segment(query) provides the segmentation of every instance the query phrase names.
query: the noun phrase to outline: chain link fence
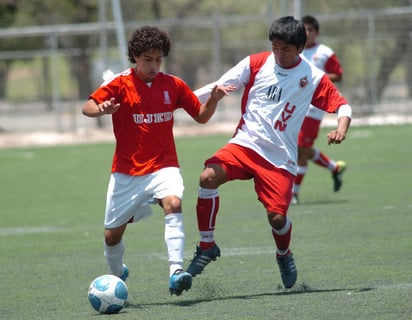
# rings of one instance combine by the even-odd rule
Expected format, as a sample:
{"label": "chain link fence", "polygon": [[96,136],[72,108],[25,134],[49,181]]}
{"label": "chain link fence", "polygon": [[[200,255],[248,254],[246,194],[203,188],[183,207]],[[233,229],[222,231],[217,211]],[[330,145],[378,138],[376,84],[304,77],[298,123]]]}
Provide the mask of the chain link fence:
{"label": "chain link fence", "polygon": [[[7,63],[11,69],[8,74],[5,96],[0,102],[0,129],[4,132],[51,130],[60,132],[76,130],[86,127],[106,127],[111,125],[108,117],[97,122],[81,115],[81,106],[87,98],[86,92],[90,92],[100,84],[102,72],[109,68],[116,72],[121,71],[126,55],[125,49],[119,50],[116,22],[102,21],[88,24],[0,29],[0,42],[18,38],[30,42],[37,41],[37,50],[0,51],[0,66]],[[321,27],[320,41],[333,48],[342,64],[344,71],[343,81],[337,85],[353,107],[355,117],[376,114],[412,114],[412,6],[373,10],[313,13],[308,6],[304,9],[318,17]],[[181,77],[194,89],[216,79],[230,67],[251,53],[271,49],[267,36],[268,28],[273,19],[277,17],[270,8],[253,15],[242,15],[230,16],[217,14],[206,17],[195,17],[179,19],[124,21],[124,32],[127,38],[136,27],[149,24],[158,26],[168,31],[173,41],[172,54],[165,60],[164,69]],[[238,121],[240,97],[234,96],[225,100],[213,120],[217,122]],[[178,113],[176,117],[178,126],[191,119]],[[79,81],[81,70],[90,78],[85,82]]]}

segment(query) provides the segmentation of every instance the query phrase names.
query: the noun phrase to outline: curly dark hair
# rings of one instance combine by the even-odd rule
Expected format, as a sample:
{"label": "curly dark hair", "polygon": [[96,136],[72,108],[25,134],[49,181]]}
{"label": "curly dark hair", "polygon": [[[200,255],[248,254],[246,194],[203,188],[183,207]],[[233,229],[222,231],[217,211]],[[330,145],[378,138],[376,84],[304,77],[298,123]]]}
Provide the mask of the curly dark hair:
{"label": "curly dark hair", "polygon": [[171,49],[171,42],[168,34],[164,31],[156,27],[150,26],[144,26],[136,30],[135,30],[131,38],[128,43],[128,58],[131,63],[135,63],[135,60],[133,56],[139,56],[143,53],[154,49],[158,49],[162,52],[163,56],[167,56]]}

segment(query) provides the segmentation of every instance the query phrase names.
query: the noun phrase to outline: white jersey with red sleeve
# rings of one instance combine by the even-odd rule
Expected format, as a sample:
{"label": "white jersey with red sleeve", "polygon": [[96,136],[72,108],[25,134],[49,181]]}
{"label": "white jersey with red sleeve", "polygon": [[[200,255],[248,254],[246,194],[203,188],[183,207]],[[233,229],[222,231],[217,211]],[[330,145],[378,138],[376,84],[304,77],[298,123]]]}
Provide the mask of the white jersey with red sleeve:
{"label": "white jersey with red sleeve", "polygon": [[[338,59],[336,55],[332,49],[326,45],[318,43],[310,47],[305,47],[301,55],[306,59],[312,63],[318,68],[327,73],[334,73],[340,75],[343,73],[342,68]],[[314,106],[310,106],[307,115],[309,117],[321,121],[325,113],[319,109]]]}
{"label": "white jersey with red sleeve", "polygon": [[303,56],[317,67],[323,71],[327,73],[335,73],[342,76],[342,68],[333,50],[329,47],[323,44],[316,44],[313,46],[305,48],[302,53]]}
{"label": "white jersey with red sleeve", "polygon": [[183,108],[193,117],[198,116],[201,104],[198,99],[184,81],[174,76],[163,73],[159,73],[154,79],[150,86],[137,77],[134,70],[130,68],[102,84],[103,85],[88,97],[99,103],[114,97],[116,103],[121,103],[120,108],[112,116],[113,129],[116,140],[116,146],[112,164],[112,172],[119,172],[131,175],[142,175],[154,172],[166,167],[179,167],[173,134],[174,112],[177,108]]}
{"label": "white jersey with red sleeve", "polygon": [[262,52],[247,57],[227,72],[217,81],[195,91],[201,101],[208,98],[211,90],[215,84],[224,85],[232,84],[236,86],[236,90],[244,88],[241,105],[242,116],[235,133],[229,143],[234,143],[251,149],[277,167],[287,170],[296,176],[297,146],[297,139],[300,128],[311,102],[325,111],[331,113],[336,112],[339,107],[347,103],[324,73],[302,58],[294,67],[287,69],[282,68],[275,63],[275,58],[273,52]]}

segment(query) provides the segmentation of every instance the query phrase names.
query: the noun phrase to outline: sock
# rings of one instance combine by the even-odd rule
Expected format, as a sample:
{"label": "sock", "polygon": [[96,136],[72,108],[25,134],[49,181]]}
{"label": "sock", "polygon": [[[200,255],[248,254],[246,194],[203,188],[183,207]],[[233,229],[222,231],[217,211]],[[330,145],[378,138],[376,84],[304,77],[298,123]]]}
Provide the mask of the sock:
{"label": "sock", "polygon": [[336,171],[337,170],[337,166],[335,161],[331,159],[326,155],[324,153],[317,149],[314,149],[315,151],[314,157],[312,159],[313,162],[323,167],[327,168],[332,172]]}
{"label": "sock", "polygon": [[174,213],[165,215],[165,224],[164,237],[168,252],[169,270],[171,276],[175,271],[179,269],[183,269],[184,243],[185,236],[184,232],[183,215],[182,213]]}
{"label": "sock", "polygon": [[200,236],[200,240],[199,245],[202,250],[207,250],[211,248],[215,244],[214,237],[214,233],[216,217],[219,207],[219,195],[217,189],[208,189],[199,187],[198,195],[198,199],[196,208],[197,214],[198,225]]}
{"label": "sock", "polygon": [[121,240],[118,244],[113,246],[108,246],[105,242],[104,245],[104,253],[109,269],[110,273],[119,277],[122,276],[123,272],[123,256],[125,249],[123,240]]}
{"label": "sock", "polygon": [[291,220],[287,217],[286,223],[282,229],[278,230],[272,228],[272,233],[276,246],[276,250],[277,256],[282,256],[287,255],[290,251],[289,247],[291,238],[292,226]]}
{"label": "sock", "polygon": [[293,185],[292,191],[294,194],[298,194],[300,190],[300,185],[301,185],[305,175],[307,171],[307,166],[298,166],[297,169],[297,175],[295,179],[295,181]]}

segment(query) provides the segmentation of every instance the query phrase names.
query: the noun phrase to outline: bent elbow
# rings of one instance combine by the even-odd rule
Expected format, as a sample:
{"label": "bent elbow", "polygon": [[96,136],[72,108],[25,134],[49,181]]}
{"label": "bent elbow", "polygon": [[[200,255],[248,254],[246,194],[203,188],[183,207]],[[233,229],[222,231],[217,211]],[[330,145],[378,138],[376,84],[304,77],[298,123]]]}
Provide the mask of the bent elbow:
{"label": "bent elbow", "polygon": [[199,116],[195,118],[195,121],[200,124],[205,124],[210,120],[211,116],[207,116],[203,115],[204,116]]}
{"label": "bent elbow", "polygon": [[208,119],[196,119],[196,122],[199,124],[206,124],[208,121]]}

